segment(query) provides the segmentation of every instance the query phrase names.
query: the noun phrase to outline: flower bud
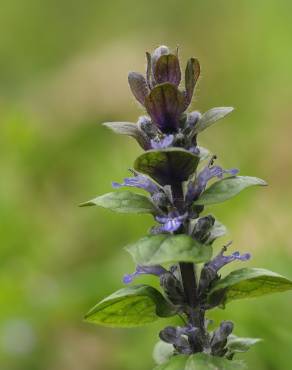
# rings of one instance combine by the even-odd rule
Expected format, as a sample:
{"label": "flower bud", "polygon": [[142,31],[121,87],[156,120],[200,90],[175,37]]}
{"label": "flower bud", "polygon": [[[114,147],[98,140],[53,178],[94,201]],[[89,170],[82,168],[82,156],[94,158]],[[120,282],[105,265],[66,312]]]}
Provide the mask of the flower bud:
{"label": "flower bud", "polygon": [[154,125],[149,117],[145,116],[141,116],[138,121],[138,123],[137,123],[141,130],[146,134],[148,138],[153,139],[157,137],[160,133],[160,132],[156,125]]}
{"label": "flower bud", "polygon": [[218,329],[214,331],[211,341],[211,346],[212,354],[216,356],[222,356],[228,351],[225,347],[227,343],[228,336],[232,333],[234,325],[231,321],[223,321]]}
{"label": "flower bud", "polygon": [[184,328],[168,326],[159,333],[159,335],[160,339],[167,343],[173,344],[174,347],[178,353],[183,354],[190,354],[192,353],[192,349],[190,344],[187,338],[187,336],[183,335],[184,333]]}
{"label": "flower bud", "polygon": [[210,235],[209,229],[210,230],[215,223],[215,219],[212,215],[208,215],[199,219],[195,225],[193,230],[192,235],[196,240],[202,243],[205,243],[208,239]]}
{"label": "flower bud", "polygon": [[184,292],[181,284],[179,280],[170,272],[166,272],[160,276],[160,284],[169,300],[175,305],[182,305],[185,303]]}
{"label": "flower bud", "polygon": [[167,46],[163,45],[155,49],[151,57],[152,66],[152,70],[155,70],[156,63],[159,58],[163,55],[168,55],[169,53],[169,48]]}

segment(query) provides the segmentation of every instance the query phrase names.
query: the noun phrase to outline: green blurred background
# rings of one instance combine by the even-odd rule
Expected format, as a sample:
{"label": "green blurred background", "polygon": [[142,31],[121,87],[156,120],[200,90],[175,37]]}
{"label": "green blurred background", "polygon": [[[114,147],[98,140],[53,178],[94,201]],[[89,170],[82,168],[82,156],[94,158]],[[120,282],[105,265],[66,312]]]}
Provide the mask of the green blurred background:
{"label": "green blurred background", "polygon": [[[157,339],[157,332],[166,322],[131,330],[117,330],[94,327],[82,321],[83,314],[101,298],[120,287],[123,274],[134,269],[133,263],[121,247],[143,235],[152,224],[151,217],[118,215],[102,209],[78,209],[78,204],[110,189],[111,180],[121,181],[141,149],[128,138],[116,136],[100,126],[103,121],[135,121],[142,112],[131,96],[127,83],[128,70],[142,71],[145,65],[144,52],[161,44],[180,45],[182,60],[190,56],[199,57],[203,72],[192,108],[204,111],[214,106],[233,106],[237,108],[231,116],[201,136],[201,144],[218,154],[221,165],[241,168],[241,174],[255,175],[267,179],[270,188],[246,191],[241,196],[211,209],[219,220],[228,226],[234,247],[254,254],[250,265],[269,268],[292,278],[291,213],[292,158],[291,154],[292,38],[292,2],[288,0],[199,0],[150,0],[146,1],[122,0],[46,0],[1,0],[0,25],[0,238],[0,369],[5,370],[147,370],[153,369],[152,348]],[[288,370],[292,368],[292,292],[260,299],[233,303],[225,310],[212,311],[210,315],[217,323],[219,319],[235,319],[237,335],[261,337],[265,340],[245,356],[252,370]]]}

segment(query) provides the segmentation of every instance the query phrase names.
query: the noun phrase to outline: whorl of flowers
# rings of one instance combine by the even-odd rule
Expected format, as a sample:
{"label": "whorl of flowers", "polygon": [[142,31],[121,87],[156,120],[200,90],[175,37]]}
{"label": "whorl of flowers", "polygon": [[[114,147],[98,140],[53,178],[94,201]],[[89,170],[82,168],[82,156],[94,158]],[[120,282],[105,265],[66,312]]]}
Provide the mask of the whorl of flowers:
{"label": "whorl of flowers", "polygon": [[[198,137],[201,132],[232,111],[230,107],[214,108],[202,114],[198,111],[186,112],[191,103],[200,72],[200,65],[197,59],[191,57],[187,63],[183,79],[177,50],[172,53],[167,46],[160,46],[151,54],[146,52],[147,62],[146,76],[135,72],[129,73],[128,81],[133,94],[148,115],[140,117],[137,123],[123,122],[109,122],[104,125],[117,133],[134,137],[145,152],[135,160],[130,177],[125,178],[121,183],[113,182],[113,187],[121,190],[100,196],[81,205],[97,205],[124,213],[150,213],[156,223],[146,236],[125,248],[133,258],[136,265],[135,271],[124,276],[123,281],[127,286],[98,303],[85,317],[89,321],[108,326],[127,327],[143,325],[157,320],[162,317],[177,316],[182,324],[166,327],[159,333],[160,341],[155,348],[154,357],[158,365],[155,370],[242,369],[246,367],[241,361],[233,360],[235,354],[246,351],[260,339],[240,338],[232,334],[234,325],[229,321],[223,321],[217,328],[209,330],[211,323],[206,317],[206,312],[217,307],[223,307],[232,300],[292,289],[292,281],[265,269],[241,268],[222,278],[220,273],[224,266],[234,261],[248,261],[251,257],[249,253],[228,252],[229,243],[220,248],[219,252],[213,253],[215,240],[226,234],[226,227],[206,211],[210,205],[228,200],[246,188],[255,185],[265,186],[266,182],[256,177],[238,176],[238,169],[225,169],[215,164],[216,157],[198,145]],[[137,278],[146,274],[159,278],[160,290],[145,284],[129,285]],[[122,189],[125,187],[144,189],[146,195]]]}

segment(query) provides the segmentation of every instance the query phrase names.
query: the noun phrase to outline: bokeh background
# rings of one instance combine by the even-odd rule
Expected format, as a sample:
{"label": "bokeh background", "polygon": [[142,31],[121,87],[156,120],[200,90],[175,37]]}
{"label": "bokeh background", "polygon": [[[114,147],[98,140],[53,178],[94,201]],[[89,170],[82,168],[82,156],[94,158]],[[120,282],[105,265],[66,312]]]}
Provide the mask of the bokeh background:
{"label": "bokeh background", "polygon": [[[291,204],[292,158],[291,152],[292,78],[292,2],[288,0],[199,0],[141,0],[57,0],[1,0],[0,25],[0,354],[1,370],[149,370],[154,367],[151,355],[157,332],[166,322],[131,330],[117,330],[95,327],[83,322],[83,314],[100,299],[121,287],[122,275],[135,267],[121,247],[141,237],[152,224],[150,216],[126,216],[95,208],[79,209],[77,204],[108,191],[112,180],[121,181],[140,150],[133,140],[113,135],[100,125],[104,121],[135,121],[142,112],[131,96],[127,83],[127,74],[129,70],[141,71],[145,68],[144,52],[162,44],[181,47],[181,56],[184,61],[190,56],[198,56],[202,65],[202,75],[192,108],[204,111],[214,106],[235,106],[235,113],[202,135],[200,143],[219,155],[219,162],[226,167],[239,167],[242,174],[259,176],[269,181],[269,188],[248,190],[239,197],[212,208],[213,213],[228,227],[236,249],[252,252],[254,258],[249,265],[269,268],[292,278]],[[265,340],[245,356],[251,370],[289,370],[292,365],[292,292],[259,299],[231,303],[226,310],[212,311],[209,316],[217,322],[221,319],[235,319],[237,335],[261,337]]]}

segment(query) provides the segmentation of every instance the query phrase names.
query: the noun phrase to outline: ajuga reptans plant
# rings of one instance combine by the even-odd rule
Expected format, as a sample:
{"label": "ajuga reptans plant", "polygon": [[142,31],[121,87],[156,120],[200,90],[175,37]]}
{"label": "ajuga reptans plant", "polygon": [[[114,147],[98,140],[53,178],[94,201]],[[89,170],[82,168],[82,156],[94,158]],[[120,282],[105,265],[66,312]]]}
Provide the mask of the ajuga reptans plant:
{"label": "ajuga reptans plant", "polygon": [[[213,242],[226,233],[226,228],[209,213],[209,206],[230,199],[246,188],[257,185],[265,186],[267,182],[255,177],[239,176],[237,168],[225,169],[215,164],[216,157],[198,145],[199,134],[232,111],[230,107],[214,108],[202,114],[197,111],[187,113],[200,73],[200,64],[196,58],[188,59],[183,84],[177,49],[173,54],[166,46],[161,46],[151,54],[147,52],[147,69],[145,78],[141,73],[131,72],[128,77],[130,89],[147,114],[139,118],[137,123],[111,122],[103,124],[116,133],[133,137],[144,151],[135,161],[129,177],[125,178],[122,183],[113,182],[113,187],[118,190],[98,197],[81,205],[96,205],[123,213],[149,213],[153,215],[155,224],[147,235],[126,248],[136,264],[135,272],[125,275],[123,282],[127,286],[99,302],[86,316],[87,321],[107,326],[118,327],[132,327],[147,324],[163,318],[178,315],[181,326],[167,326],[159,334],[160,340],[153,351],[157,365],[156,370],[244,369],[245,365],[233,357],[240,352],[245,352],[259,339],[238,337],[233,334],[233,324],[230,320],[221,322],[219,327],[210,329],[210,322],[207,317],[208,310],[224,306],[233,300],[264,295],[270,293],[292,289],[292,281],[270,271],[256,268],[240,268],[223,277],[219,274],[222,267],[236,260],[246,263],[251,257],[249,253],[229,252],[232,243],[225,245],[218,251],[213,250]],[[159,281],[161,290],[145,284],[132,284],[136,277],[145,274],[155,275]],[[144,189],[145,195],[124,189],[124,187]]]}

